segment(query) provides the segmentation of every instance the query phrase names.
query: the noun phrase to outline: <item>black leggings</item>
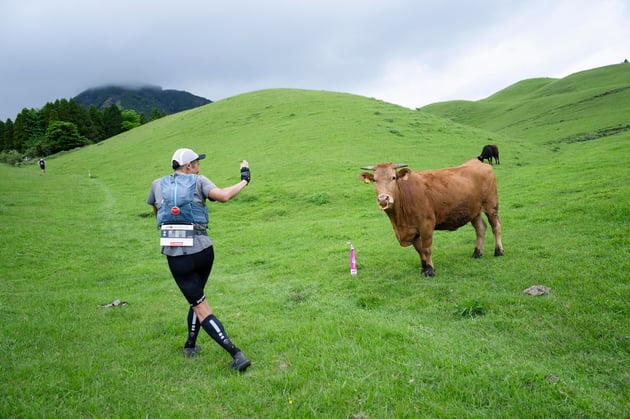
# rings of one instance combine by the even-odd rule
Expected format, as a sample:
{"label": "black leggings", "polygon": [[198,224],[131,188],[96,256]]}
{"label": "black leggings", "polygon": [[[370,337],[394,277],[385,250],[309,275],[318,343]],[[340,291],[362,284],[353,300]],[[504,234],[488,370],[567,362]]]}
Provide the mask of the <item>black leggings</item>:
{"label": "black leggings", "polygon": [[214,254],[213,247],[211,246],[200,252],[188,255],[178,256],[173,257],[167,256],[168,265],[176,283],[187,300],[192,306],[196,306],[205,300],[204,289],[212,269],[214,258]]}

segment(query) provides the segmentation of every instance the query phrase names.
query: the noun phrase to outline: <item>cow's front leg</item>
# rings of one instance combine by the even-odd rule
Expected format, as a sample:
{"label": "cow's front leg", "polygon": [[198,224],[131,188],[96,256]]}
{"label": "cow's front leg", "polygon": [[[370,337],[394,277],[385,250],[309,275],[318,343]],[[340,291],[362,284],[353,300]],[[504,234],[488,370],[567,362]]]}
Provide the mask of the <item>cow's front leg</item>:
{"label": "cow's front leg", "polygon": [[471,223],[475,229],[476,235],[476,242],[475,249],[472,256],[474,258],[478,258],[482,256],[483,243],[485,235],[487,228],[487,226],[482,217],[481,213],[472,219]]}
{"label": "cow's front leg", "polygon": [[429,277],[433,277],[435,274],[434,268],[432,260],[432,233],[423,236],[419,236],[414,239],[413,244],[414,247],[420,256],[421,260],[422,268],[422,272],[425,276]]}

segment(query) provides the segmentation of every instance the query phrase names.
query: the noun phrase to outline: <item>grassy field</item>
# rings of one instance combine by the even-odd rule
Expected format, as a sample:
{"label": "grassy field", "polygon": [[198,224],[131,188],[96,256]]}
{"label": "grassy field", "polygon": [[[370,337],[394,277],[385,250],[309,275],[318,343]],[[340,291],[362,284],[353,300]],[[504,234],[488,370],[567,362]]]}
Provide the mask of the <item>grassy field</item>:
{"label": "grassy field", "polygon": [[[0,166],[0,235],[1,354],[0,417],[630,417],[630,362],[630,130],[618,129],[628,125],[630,81],[626,67],[612,66],[559,79],[526,80],[478,103],[448,102],[413,111],[373,99],[332,92],[279,89],[250,92],[153,122],[102,143],[49,158],[45,176],[34,164],[16,168]],[[237,182],[240,159],[250,160],[253,183],[229,204],[210,204],[211,234],[215,242],[216,260],[206,295],[234,341],[254,362],[243,375],[229,370],[230,357],[204,334],[198,339],[203,351],[197,359],[184,359],[181,350],[185,339],[187,306],[159,253],[157,229],[146,199],[151,180],[168,173],[171,153],[180,146],[207,153],[200,170],[221,187]],[[413,170],[454,166],[478,155],[483,145],[492,142],[501,148],[501,165],[495,167],[499,188],[505,257],[492,257],[493,239],[488,230],[484,257],[473,260],[474,230],[468,225],[455,232],[437,232],[434,241],[435,278],[422,277],[416,251],[398,245],[387,217],[377,209],[373,187],[359,182],[360,167],[385,161],[407,163]],[[348,255],[350,240],[357,250],[358,277],[349,276]],[[552,287],[548,296],[533,297],[522,293],[526,287],[540,284]],[[121,307],[97,308],[116,299],[129,302]]]}

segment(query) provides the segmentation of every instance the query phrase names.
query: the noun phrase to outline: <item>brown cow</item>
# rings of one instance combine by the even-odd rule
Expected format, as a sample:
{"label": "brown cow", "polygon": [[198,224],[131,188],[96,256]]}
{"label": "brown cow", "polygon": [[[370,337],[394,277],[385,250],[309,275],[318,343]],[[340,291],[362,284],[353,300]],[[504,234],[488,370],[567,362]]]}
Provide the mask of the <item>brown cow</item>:
{"label": "brown cow", "polygon": [[476,245],[472,257],[477,258],[481,257],[484,237],[487,228],[481,214],[485,213],[495,237],[495,256],[503,256],[500,219],[498,213],[498,197],[496,180],[492,167],[474,159],[457,167],[423,171],[412,171],[404,164],[382,163],[375,166],[361,167],[374,173],[362,172],[360,178],[367,183],[374,182],[376,187],[377,203],[388,215],[400,245],[405,247],[412,244],[421,257],[422,273],[427,276],[434,276],[434,267],[432,259],[432,243],[434,230],[455,230],[467,223],[471,222],[476,232]]}

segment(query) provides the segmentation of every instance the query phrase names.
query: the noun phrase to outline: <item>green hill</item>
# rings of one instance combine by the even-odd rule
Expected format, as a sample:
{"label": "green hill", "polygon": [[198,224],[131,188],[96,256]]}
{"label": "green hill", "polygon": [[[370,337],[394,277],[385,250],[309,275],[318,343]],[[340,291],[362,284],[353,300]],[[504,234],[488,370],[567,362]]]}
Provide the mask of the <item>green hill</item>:
{"label": "green hill", "polygon": [[[191,417],[624,417],[630,412],[628,397],[630,262],[630,131],[619,130],[591,141],[572,141],[568,137],[627,125],[626,67],[612,66],[573,75],[561,80],[541,79],[518,83],[481,102],[436,104],[416,111],[360,96],[324,91],[273,89],[247,93],[162,118],[97,144],[50,157],[45,175],[34,165],[0,166],[0,236],[0,314],[4,320],[0,326],[1,416]],[[187,306],[176,287],[159,252],[157,229],[145,200],[152,180],[169,172],[171,154],[181,146],[207,154],[200,171],[220,186],[235,184],[241,159],[251,162],[252,181],[242,194],[226,204],[209,203],[216,262],[205,294],[230,335],[254,363],[244,375],[232,374],[226,354],[205,335],[198,340],[203,349],[198,360],[182,358]],[[473,260],[474,230],[467,226],[455,232],[437,232],[434,239],[435,279],[422,277],[417,252],[399,246],[386,216],[377,209],[373,187],[359,182],[360,167],[386,161],[406,163],[413,169],[451,167],[476,156],[488,141],[501,146],[501,165],[494,166],[499,188],[505,257],[491,257],[491,233],[487,234],[485,256]],[[358,277],[349,276],[348,257],[349,241],[357,248]],[[552,288],[548,296],[531,297],[522,290],[538,283]],[[116,298],[130,303],[122,308],[97,309]]]}
{"label": "green hill", "polygon": [[575,73],[562,79],[534,79],[521,81],[485,99],[475,102],[458,101],[438,103],[425,106],[419,110],[441,116],[460,123],[537,142],[549,144],[585,141],[619,133],[630,129],[630,66],[627,62]]}

